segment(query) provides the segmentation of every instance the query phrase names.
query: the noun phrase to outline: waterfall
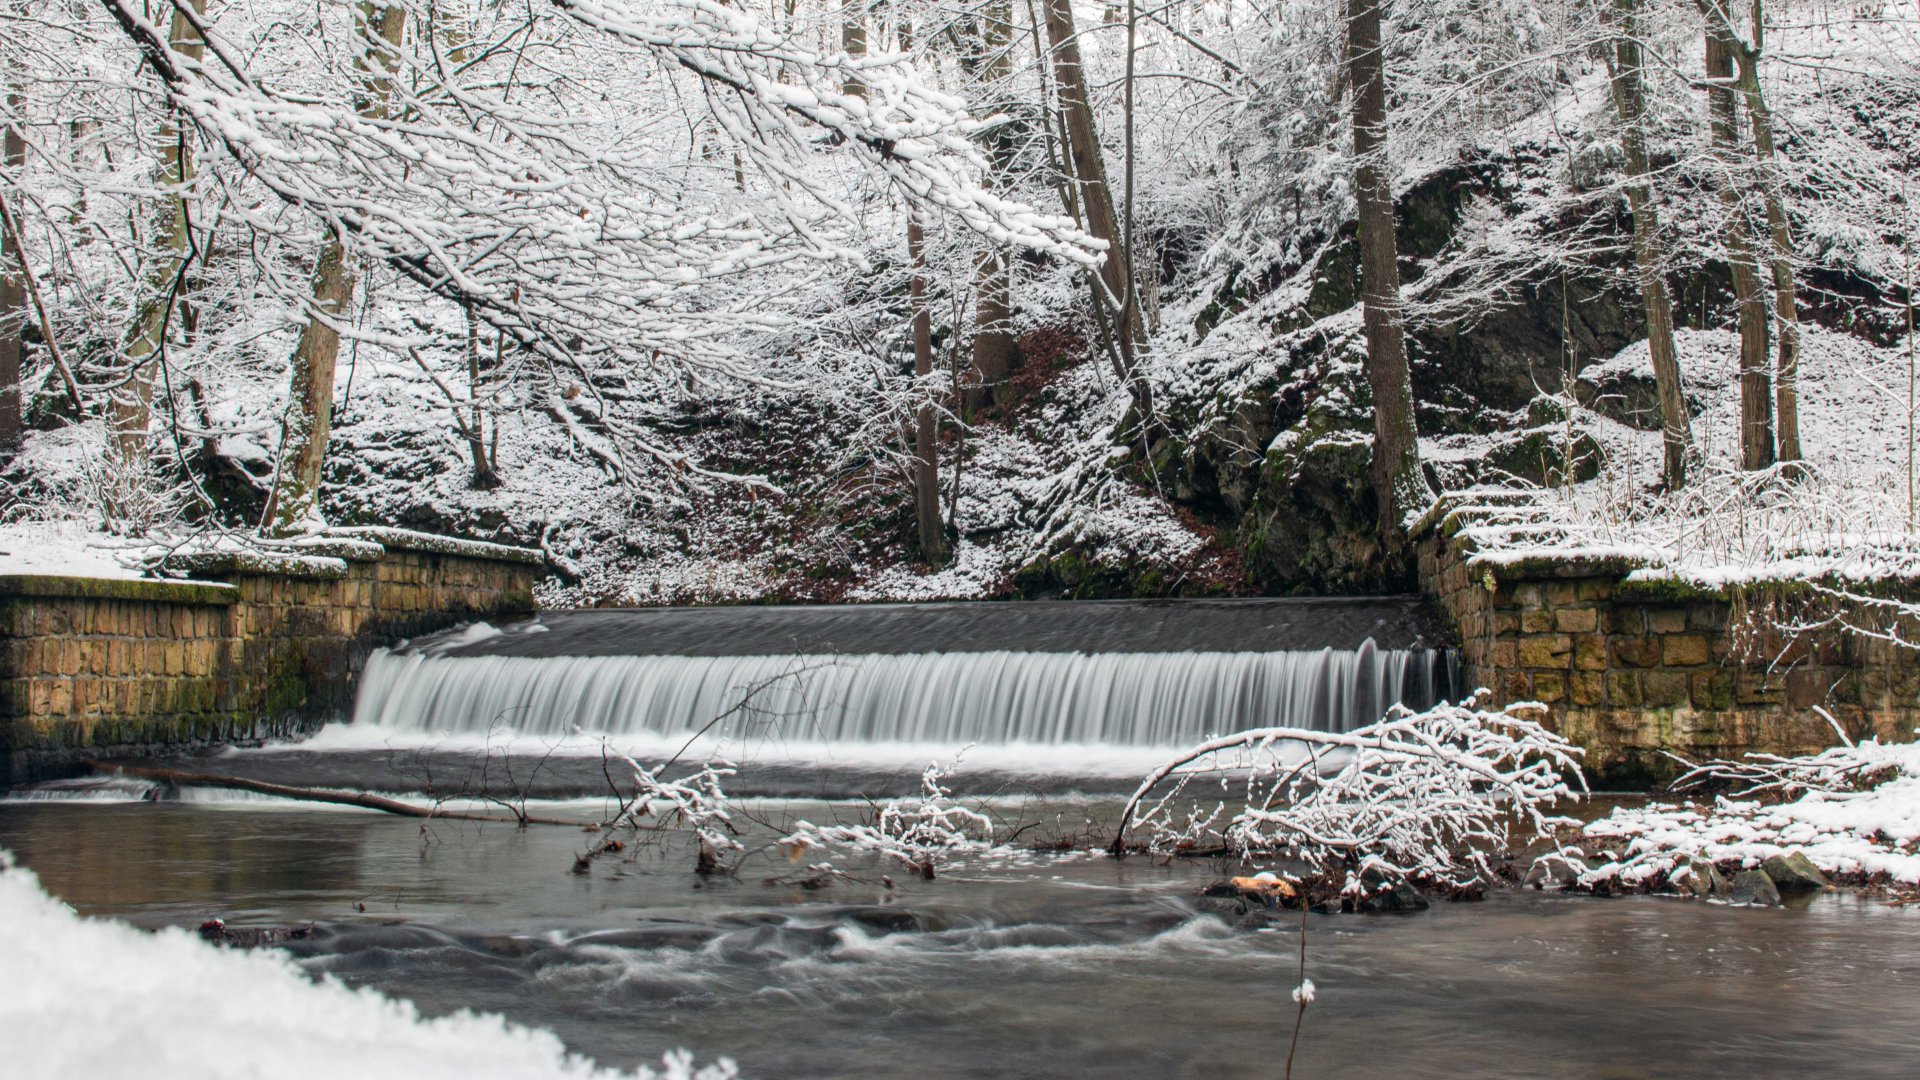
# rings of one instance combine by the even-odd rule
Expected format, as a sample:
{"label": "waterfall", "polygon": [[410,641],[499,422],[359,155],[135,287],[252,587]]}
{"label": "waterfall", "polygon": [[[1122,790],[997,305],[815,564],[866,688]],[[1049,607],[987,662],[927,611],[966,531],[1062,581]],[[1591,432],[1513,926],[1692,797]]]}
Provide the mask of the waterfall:
{"label": "waterfall", "polygon": [[1456,694],[1452,652],[1432,648],[1379,649],[1370,638],[1350,649],[1150,652],[949,651],[797,655],[449,655],[431,649],[373,653],[363,673],[354,721],[399,733],[473,735],[500,729],[531,736],[562,737],[576,730],[612,736],[673,736],[693,733],[722,717],[721,734],[838,743],[1176,746],[1259,725],[1345,731],[1377,719],[1396,701],[1419,709]]}

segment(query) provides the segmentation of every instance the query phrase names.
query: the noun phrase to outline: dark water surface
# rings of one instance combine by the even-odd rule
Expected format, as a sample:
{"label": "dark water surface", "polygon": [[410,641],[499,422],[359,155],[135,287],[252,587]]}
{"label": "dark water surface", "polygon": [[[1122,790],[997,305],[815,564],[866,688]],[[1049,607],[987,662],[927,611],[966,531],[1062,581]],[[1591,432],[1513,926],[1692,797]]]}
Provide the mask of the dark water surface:
{"label": "dark water surface", "polygon": [[[235,803],[0,803],[0,841],[78,910],[160,927],[220,916],[236,927],[318,923],[316,938],[291,945],[305,967],[415,1000],[430,1014],[475,1007],[554,1029],[575,1051],[626,1068],[683,1045],[703,1059],[731,1055],[747,1077],[927,1077],[1278,1078],[1293,1024],[1298,924],[1253,933],[1197,911],[1191,897],[1219,867],[1086,856],[965,857],[938,880],[881,888],[882,867],[844,858],[836,864],[869,880],[816,890],[765,881],[795,871],[776,850],[760,850],[735,878],[701,883],[684,848],[650,848],[577,877],[567,869],[588,838],[571,829],[419,823],[360,812]],[[1827,895],[1800,909],[1737,909],[1661,899],[1607,900],[1512,892],[1409,916],[1311,916],[1306,970],[1319,989],[1302,1036],[1295,1077],[1631,1077],[1776,1076],[1911,1077],[1920,1073],[1920,915],[1849,895]],[[998,805],[1009,826],[1044,818],[1043,830],[1073,831],[1096,805],[1060,798]],[[854,815],[853,806],[758,801],[750,812],[767,820]],[[776,835],[755,826],[751,847]]]}

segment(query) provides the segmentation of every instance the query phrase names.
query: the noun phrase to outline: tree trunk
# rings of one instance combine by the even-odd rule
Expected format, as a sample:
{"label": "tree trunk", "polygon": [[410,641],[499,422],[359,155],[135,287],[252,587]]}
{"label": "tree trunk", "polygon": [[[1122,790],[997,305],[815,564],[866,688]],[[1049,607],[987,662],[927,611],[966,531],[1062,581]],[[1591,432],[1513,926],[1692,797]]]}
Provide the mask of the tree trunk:
{"label": "tree trunk", "polygon": [[[110,482],[103,509],[110,530],[136,533],[144,527],[139,504],[147,483],[153,375],[173,313],[179,282],[191,246],[184,187],[193,177],[193,154],[171,106],[159,132],[157,186],[168,190],[154,224],[154,247],[160,255],[150,262],[143,277],[144,296],[126,346],[122,378],[110,389],[106,409]],[[168,32],[169,50],[195,63],[204,56],[205,44],[196,27],[176,8]],[[195,14],[204,14],[206,0],[187,0]]]}
{"label": "tree trunk", "polygon": [[1354,180],[1362,281],[1363,322],[1367,345],[1367,375],[1374,403],[1374,443],[1370,472],[1378,508],[1384,560],[1390,568],[1405,562],[1405,519],[1432,498],[1421,468],[1404,334],[1387,133],[1386,79],[1383,60],[1381,0],[1347,0],[1348,69],[1353,115]]}
{"label": "tree trunk", "polygon": [[1757,0],[1754,5],[1754,39],[1750,47],[1729,33],[1739,70],[1739,84],[1752,124],[1759,175],[1769,232],[1778,350],[1775,371],[1776,418],[1779,461],[1798,461],[1802,456],[1798,428],[1797,371],[1800,348],[1800,330],[1797,314],[1797,287],[1792,263],[1793,245],[1776,154],[1772,117],[1758,76],[1764,29],[1762,4]]}
{"label": "tree trunk", "polygon": [[[23,436],[22,338],[27,316],[24,266],[26,253],[17,246],[13,229],[0,227],[0,455],[10,454],[17,449]],[[23,173],[25,161],[24,139],[17,123],[8,125],[0,139],[0,162],[18,182]],[[16,118],[22,117],[25,109],[24,95],[10,82],[8,90],[9,112]]]}
{"label": "tree trunk", "polygon": [[1066,158],[1089,234],[1107,244],[1107,256],[1096,275],[1096,303],[1100,311],[1116,316],[1114,328],[1119,376],[1131,385],[1135,347],[1142,337],[1137,304],[1132,302],[1131,264],[1118,223],[1084,75],[1071,0],[1044,0],[1045,22],[1066,137]]}
{"label": "tree trunk", "polygon": [[1737,179],[1739,169],[1738,109],[1733,83],[1733,61],[1730,31],[1710,15],[1706,37],[1705,66],[1712,138],[1715,154],[1726,174],[1719,188],[1719,197],[1729,212],[1728,259],[1736,301],[1740,342],[1741,448],[1742,469],[1762,470],[1774,464],[1773,402],[1769,360],[1769,311],[1755,260],[1756,241]]}
{"label": "tree trunk", "polygon": [[[491,490],[501,485],[486,440],[486,412],[480,403],[480,388],[481,384],[479,322],[477,317],[470,308],[466,314],[467,330],[466,354],[469,394],[469,414],[463,433],[468,444],[473,471],[469,484],[479,490]],[[497,420],[494,431],[497,446]]]}
{"label": "tree trunk", "polygon": [[[991,245],[983,251],[976,266],[975,299],[975,332],[971,345],[973,387],[968,390],[967,405],[970,410],[1007,398],[1007,379],[1018,366],[1020,359],[1012,322],[1012,263],[1008,249]],[[980,17],[975,77],[983,84],[992,88],[997,104],[1011,69],[1012,22],[1010,8],[1006,0],[994,0]],[[984,185],[991,188],[1002,183],[1017,150],[1011,131],[1003,123],[986,136],[987,172]],[[991,106],[989,112],[1003,111]]]}
{"label": "tree trunk", "polygon": [[1684,486],[1691,447],[1690,423],[1685,408],[1674,341],[1672,307],[1664,277],[1664,254],[1659,235],[1644,126],[1646,109],[1637,0],[1614,0],[1615,42],[1611,76],[1612,93],[1618,115],[1628,178],[1627,195],[1633,219],[1633,246],[1643,300],[1663,434],[1663,482],[1669,490]]}
{"label": "tree trunk", "polygon": [[[353,294],[353,272],[343,237],[336,233],[328,237],[316,266],[309,318],[290,362],[290,402],[282,432],[278,466],[262,529],[272,536],[290,536],[324,527],[318,503],[333,406],[333,385],[339,349],[339,334],[333,323],[344,319]],[[376,7],[370,0],[360,0],[355,6],[355,26],[366,46],[355,66],[361,85],[354,105],[362,115],[379,118],[387,115],[396,61],[392,53],[400,44],[406,10],[398,5]]]}
{"label": "tree trunk", "polygon": [[[937,455],[937,419],[931,401],[921,403],[915,410],[913,448],[914,452],[913,473],[914,501],[917,533],[922,553],[929,564],[937,566],[944,560],[944,529],[940,506]],[[930,315],[926,295],[926,282],[924,229],[919,210],[909,208],[908,245],[912,269],[909,283],[916,378],[924,382],[932,374],[933,358]]]}

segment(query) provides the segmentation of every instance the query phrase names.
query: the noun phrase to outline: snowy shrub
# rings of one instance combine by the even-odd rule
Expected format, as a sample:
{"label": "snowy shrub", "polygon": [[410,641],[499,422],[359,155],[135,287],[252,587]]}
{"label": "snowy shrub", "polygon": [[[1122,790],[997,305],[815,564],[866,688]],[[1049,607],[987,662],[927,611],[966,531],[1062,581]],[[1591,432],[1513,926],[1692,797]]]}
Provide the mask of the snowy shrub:
{"label": "snowy shrub", "polygon": [[[1583,785],[1576,748],[1538,721],[1545,707],[1529,703],[1487,712],[1484,692],[1464,704],[1441,704],[1418,714],[1399,706],[1377,723],[1343,733],[1286,728],[1259,728],[1211,740],[1172,758],[1148,775],[1127,803],[1113,851],[1122,853],[1137,830],[1149,851],[1192,852],[1216,845],[1236,854],[1296,859],[1354,889],[1369,870],[1391,878],[1460,882],[1492,873],[1490,862],[1507,844],[1515,822],[1542,836],[1565,820],[1548,816],[1547,808],[1577,796],[1569,781]],[[1207,814],[1177,815],[1195,781],[1210,778],[1239,791],[1240,808],[1228,818],[1224,802]],[[1154,791],[1171,778],[1173,787],[1150,803]]]}

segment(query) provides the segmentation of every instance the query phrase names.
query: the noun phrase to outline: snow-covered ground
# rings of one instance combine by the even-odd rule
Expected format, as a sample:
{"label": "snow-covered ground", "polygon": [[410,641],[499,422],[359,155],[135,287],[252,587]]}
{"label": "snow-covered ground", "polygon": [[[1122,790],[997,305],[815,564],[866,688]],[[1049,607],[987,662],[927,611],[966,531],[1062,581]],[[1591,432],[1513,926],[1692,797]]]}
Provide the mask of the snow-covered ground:
{"label": "snow-covered ground", "polygon": [[1912,888],[1920,885],[1920,744],[1883,744],[1870,739],[1803,759],[1757,759],[1743,769],[1749,779],[1769,786],[1740,796],[1622,808],[1584,827],[1582,842],[1589,850],[1608,849],[1618,857],[1599,862],[1579,876],[1582,884],[1618,883],[1634,887],[1660,888],[1673,875],[1685,873],[1695,859],[1754,868],[1770,857],[1802,852],[1822,871],[1849,881],[1882,881]]}
{"label": "snow-covered ground", "polygon": [[113,920],[83,918],[44,893],[34,875],[0,853],[0,1004],[0,1031],[6,1031],[6,1061],[40,1080],[82,1080],[137,1076],[161,1080],[292,1080],[296,1078],[407,1077],[413,1080],[541,1080],[727,1080],[735,1075],[730,1063],[696,1068],[685,1057],[669,1057],[660,1071],[613,1072],[569,1053],[554,1034],[513,1024],[497,1015],[466,1013],[426,1020],[413,1005],[325,979],[316,983],[276,951],[245,952],[209,945],[183,929],[146,932]]}
{"label": "snow-covered ground", "polygon": [[[1570,400],[1561,402],[1569,417],[1548,433],[1563,439],[1585,436],[1599,449],[1598,476],[1569,486],[1525,489],[1527,497],[1515,499],[1516,487],[1483,487],[1451,493],[1451,506],[1468,510],[1475,522],[1462,532],[1479,550],[1478,559],[1495,563],[1557,554],[1620,555],[1644,564],[1635,577],[1674,579],[1710,586],[1753,581],[1824,578],[1851,582],[1920,576],[1920,541],[1914,533],[1916,477],[1909,451],[1917,437],[1915,415],[1909,412],[1912,355],[1905,344],[1882,348],[1849,334],[1806,325],[1800,382],[1801,426],[1805,457],[1797,477],[1784,472],[1744,473],[1737,469],[1739,410],[1736,337],[1724,331],[1683,331],[1677,338],[1686,391],[1700,408],[1691,425],[1701,459],[1687,487],[1673,493],[1649,493],[1660,473],[1661,435],[1619,422]],[[1582,380],[1603,389],[1623,379],[1651,383],[1652,366],[1644,340],[1581,373]],[[1458,460],[1486,451],[1494,440],[1484,436],[1457,436],[1430,443],[1434,457]]]}
{"label": "snow-covered ground", "polygon": [[90,528],[80,521],[30,520],[0,525],[0,575],[58,575],[100,578],[136,578],[142,576],[142,569],[134,557],[144,544],[131,544]]}

